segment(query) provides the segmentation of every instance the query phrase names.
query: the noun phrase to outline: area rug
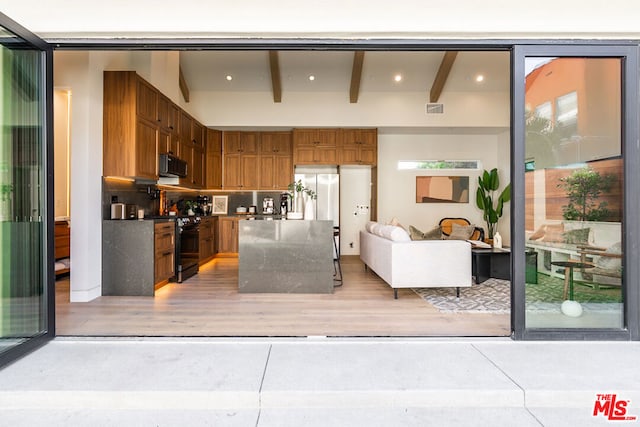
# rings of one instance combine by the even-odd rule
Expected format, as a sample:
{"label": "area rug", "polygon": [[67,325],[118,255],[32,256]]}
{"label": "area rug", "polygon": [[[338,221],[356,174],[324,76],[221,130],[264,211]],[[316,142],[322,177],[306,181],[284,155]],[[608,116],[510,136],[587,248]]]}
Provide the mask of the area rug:
{"label": "area rug", "polygon": [[415,293],[434,306],[441,312],[448,313],[473,313],[496,314],[506,314],[510,313],[510,281],[491,278],[480,284],[474,284],[470,287],[466,287],[460,288],[460,298],[456,297],[456,288],[412,288]]}
{"label": "area rug", "polygon": [[[505,314],[510,313],[510,281],[491,278],[484,282],[467,287],[460,288],[460,298],[456,298],[456,288],[413,288],[414,292],[441,312],[446,313],[476,313]],[[538,284],[526,284],[526,305],[527,311],[559,311],[563,298],[563,279],[552,277],[542,274],[538,274]],[[574,287],[574,299],[582,304],[583,308],[595,311],[605,311],[618,310],[622,300],[620,288],[606,289],[595,289],[576,283]]]}

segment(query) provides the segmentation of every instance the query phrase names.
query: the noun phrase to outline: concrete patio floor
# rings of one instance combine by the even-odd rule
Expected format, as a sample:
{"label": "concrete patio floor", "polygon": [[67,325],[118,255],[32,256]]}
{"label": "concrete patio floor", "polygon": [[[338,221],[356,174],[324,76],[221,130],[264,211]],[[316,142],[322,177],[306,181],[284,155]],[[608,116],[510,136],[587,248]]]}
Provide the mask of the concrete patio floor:
{"label": "concrete patio floor", "polygon": [[[463,425],[522,426],[611,425],[604,414],[593,415],[597,394],[616,394],[618,400],[628,401],[627,416],[640,416],[640,342],[515,342],[508,339],[347,339],[316,338],[302,339],[195,339],[191,338],[147,339],[57,338],[42,348],[0,370],[0,424],[15,426],[133,425],[140,426],[388,426]],[[618,421],[622,425],[636,425],[637,421]]]}

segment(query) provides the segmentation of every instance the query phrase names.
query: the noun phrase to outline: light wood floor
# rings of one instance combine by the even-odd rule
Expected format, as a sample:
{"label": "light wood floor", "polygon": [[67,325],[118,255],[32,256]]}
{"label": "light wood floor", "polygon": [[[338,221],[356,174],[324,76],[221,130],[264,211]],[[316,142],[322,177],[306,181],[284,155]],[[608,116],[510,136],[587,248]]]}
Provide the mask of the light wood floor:
{"label": "light wood floor", "polygon": [[57,281],[56,306],[57,335],[88,336],[302,336],[316,335],[337,336],[508,336],[510,329],[510,316],[506,314],[443,314],[409,289],[399,289],[399,300],[393,300],[393,290],[370,271],[365,271],[358,257],[342,257],[344,285],[331,294],[238,294],[237,289],[237,259],[231,258],[216,259],[201,267],[199,274],[180,284],[171,283],[157,291],[155,297],[100,297],[88,303],[69,303],[69,278]]}

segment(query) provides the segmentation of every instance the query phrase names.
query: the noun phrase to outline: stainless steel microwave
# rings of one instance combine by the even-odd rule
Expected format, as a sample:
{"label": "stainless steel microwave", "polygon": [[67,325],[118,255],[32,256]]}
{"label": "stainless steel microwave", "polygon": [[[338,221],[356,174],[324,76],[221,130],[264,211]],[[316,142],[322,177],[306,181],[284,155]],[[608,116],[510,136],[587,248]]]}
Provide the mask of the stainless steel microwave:
{"label": "stainless steel microwave", "polygon": [[164,177],[187,177],[187,162],[173,155],[165,153],[166,154],[160,154],[159,159],[159,176]]}

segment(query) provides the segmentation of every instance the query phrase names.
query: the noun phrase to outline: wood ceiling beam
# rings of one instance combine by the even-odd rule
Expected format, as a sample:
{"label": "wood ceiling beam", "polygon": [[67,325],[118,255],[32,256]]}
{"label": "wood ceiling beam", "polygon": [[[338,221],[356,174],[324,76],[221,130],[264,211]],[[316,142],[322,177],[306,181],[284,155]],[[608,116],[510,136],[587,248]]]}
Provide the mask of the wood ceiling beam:
{"label": "wood ceiling beam", "polygon": [[354,54],[354,58],[353,62],[351,79],[350,94],[350,103],[356,103],[358,102],[360,86],[361,79],[365,52],[363,51],[355,51]]}
{"label": "wood ceiling beam", "polygon": [[179,88],[186,103],[187,101],[187,104],[190,100],[190,98],[189,89],[185,78],[181,67],[179,67]]}
{"label": "wood ceiling beam", "polygon": [[278,51],[269,51],[269,57],[270,69],[272,85],[273,97],[274,103],[280,103],[282,98],[282,91],[280,71],[279,62]]}
{"label": "wood ceiling beam", "polygon": [[430,91],[430,102],[433,103],[438,102],[439,99],[448,77],[454,62],[458,53],[457,51],[447,51],[445,53],[435,78]]}

